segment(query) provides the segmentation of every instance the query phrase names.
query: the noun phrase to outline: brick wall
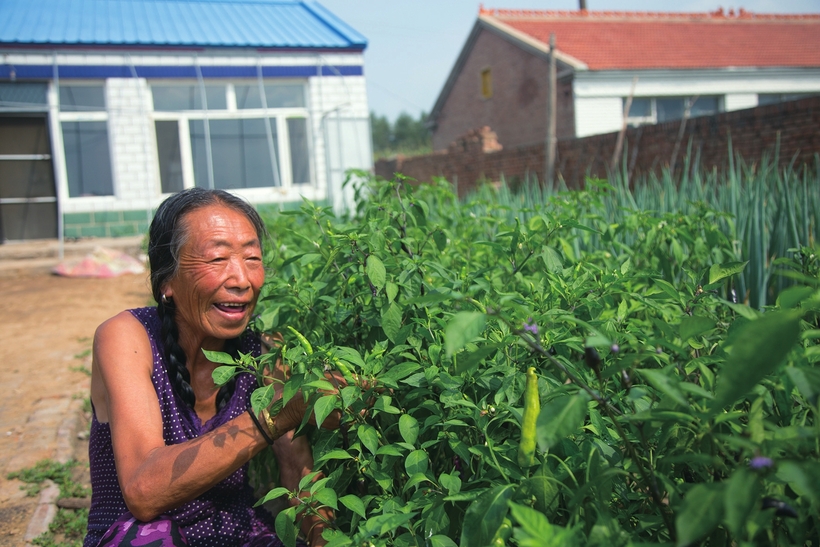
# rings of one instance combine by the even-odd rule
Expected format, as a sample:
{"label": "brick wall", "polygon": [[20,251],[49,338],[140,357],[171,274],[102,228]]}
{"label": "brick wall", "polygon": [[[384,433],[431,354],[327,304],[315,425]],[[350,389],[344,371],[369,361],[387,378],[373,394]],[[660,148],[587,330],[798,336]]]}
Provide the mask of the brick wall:
{"label": "brick wall", "polygon": [[[435,120],[436,125],[432,134],[433,150],[446,149],[450,142],[476,127],[490,126],[505,146],[521,146],[539,142],[546,130],[546,117],[548,64],[546,60],[527,52],[485,28],[479,34],[444,103]],[[564,137],[569,138],[575,135],[574,116],[571,78],[558,81],[556,132],[559,138]],[[487,100],[481,96],[481,72],[488,68],[492,75],[493,96]]]}
{"label": "brick wall", "polygon": [[[681,121],[627,129],[624,140],[627,162],[632,179],[670,166],[679,171],[691,140],[693,158],[698,158],[701,168],[723,170],[727,165],[730,137],[734,152],[750,162],[758,162],[766,153],[773,154],[779,138],[779,162],[787,165],[794,157],[796,165],[814,163],[814,154],[820,154],[820,96],[688,120],[681,134]],[[469,132],[451,143],[447,150],[423,156],[395,158],[376,162],[375,173],[388,179],[398,172],[423,182],[438,176],[443,176],[457,187],[459,195],[463,195],[483,180],[518,179],[534,176],[541,180],[544,169],[544,147],[543,143],[520,147],[501,147],[504,143],[488,126]],[[586,174],[605,178],[616,144],[618,133],[610,133],[583,138],[559,140],[557,146],[556,173],[571,187],[581,187]]]}

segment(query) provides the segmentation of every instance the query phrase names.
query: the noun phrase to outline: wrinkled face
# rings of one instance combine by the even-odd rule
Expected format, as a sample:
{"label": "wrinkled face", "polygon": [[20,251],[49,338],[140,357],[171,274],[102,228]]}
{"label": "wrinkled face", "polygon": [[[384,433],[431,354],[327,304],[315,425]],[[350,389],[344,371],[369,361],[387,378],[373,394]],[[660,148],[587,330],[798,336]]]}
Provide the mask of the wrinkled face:
{"label": "wrinkled face", "polygon": [[185,215],[182,223],[188,236],[180,251],[178,272],[166,286],[164,292],[174,302],[180,337],[210,346],[213,342],[237,337],[243,332],[251,318],[264,278],[261,245],[253,225],[242,213],[222,205],[213,205],[197,209]]}

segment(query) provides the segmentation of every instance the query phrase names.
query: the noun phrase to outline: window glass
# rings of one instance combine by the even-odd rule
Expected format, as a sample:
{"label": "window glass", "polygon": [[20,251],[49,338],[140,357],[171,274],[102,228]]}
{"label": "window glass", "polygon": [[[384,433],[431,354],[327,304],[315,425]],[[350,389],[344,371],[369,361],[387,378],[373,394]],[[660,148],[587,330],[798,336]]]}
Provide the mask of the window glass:
{"label": "window glass", "polygon": [[492,97],[493,95],[492,74],[491,69],[488,68],[481,71],[481,94],[483,98],[488,99]]}
{"label": "window glass", "polygon": [[104,111],[106,107],[103,86],[59,86],[60,108],[63,111]]}
{"label": "window glass", "polygon": [[[275,85],[264,85],[267,108],[301,108],[305,106],[304,86],[297,84],[279,84]],[[244,109],[263,108],[258,84],[250,85],[235,85],[236,99],[238,109]]]}
{"label": "window glass", "polygon": [[307,120],[304,118],[289,118],[287,121],[290,150],[292,173],[292,181],[294,184],[309,183],[310,177],[307,126]]}
{"label": "window glass", "polygon": [[690,107],[690,117],[695,117],[716,114],[719,110],[718,97],[714,96],[702,96],[697,98]]}
{"label": "window glass", "polygon": [[[200,85],[180,86],[166,86],[156,85],[151,87],[155,111],[203,110],[205,108],[202,102],[201,89]],[[208,110],[227,110],[226,91],[225,85],[204,85]]]}
{"label": "window glass", "polygon": [[684,112],[684,98],[656,98],[657,118],[657,122],[660,123],[671,120],[682,119]]}
{"label": "window glass", "polygon": [[[218,120],[210,120],[209,124],[214,182],[214,187],[220,189],[229,189],[276,186],[274,177],[267,134],[265,126],[268,120],[261,118],[250,119]],[[209,187],[208,162],[205,135],[205,122],[201,120],[191,120],[189,124],[195,183],[197,187]],[[277,135],[274,120],[269,120],[273,139],[272,145],[277,169],[279,164]]]}
{"label": "window glass", "polygon": [[62,122],[62,127],[69,191],[69,197],[113,195],[113,185],[111,169],[107,128],[106,122]]}
{"label": "window glass", "polygon": [[34,105],[43,106],[47,105],[46,90],[46,84],[14,83],[0,83],[0,109],[5,109],[26,108]]}
{"label": "window glass", "polygon": [[[643,118],[652,116],[651,98],[633,98],[628,115],[629,118],[638,117]],[[625,97],[624,102],[624,108],[627,100]]]}
{"label": "window glass", "polygon": [[155,126],[162,193],[171,193],[181,191],[183,187],[183,179],[179,132],[179,122],[175,120],[168,121],[164,120],[156,120]]}

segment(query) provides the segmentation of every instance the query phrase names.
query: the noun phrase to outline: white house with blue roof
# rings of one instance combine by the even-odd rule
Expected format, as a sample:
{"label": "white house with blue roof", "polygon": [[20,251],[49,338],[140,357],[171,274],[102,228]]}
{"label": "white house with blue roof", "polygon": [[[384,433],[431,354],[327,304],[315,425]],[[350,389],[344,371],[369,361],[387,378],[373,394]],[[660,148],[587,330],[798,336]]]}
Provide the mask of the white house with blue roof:
{"label": "white house with blue roof", "polygon": [[246,198],[260,208],[281,207],[305,198],[343,208],[350,203],[350,190],[342,185],[347,169],[371,167],[371,143],[363,61],[366,39],[316,2],[289,0],[5,0],[0,3],[0,242],[41,238],[133,235],[144,233],[153,211],[167,194],[193,186],[226,189]]}

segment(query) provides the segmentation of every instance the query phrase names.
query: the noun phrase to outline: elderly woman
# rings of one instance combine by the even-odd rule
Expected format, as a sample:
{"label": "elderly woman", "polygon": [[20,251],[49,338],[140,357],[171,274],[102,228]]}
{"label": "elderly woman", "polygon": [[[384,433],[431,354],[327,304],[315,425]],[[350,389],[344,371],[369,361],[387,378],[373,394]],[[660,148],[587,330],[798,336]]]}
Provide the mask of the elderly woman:
{"label": "elderly woman", "polygon": [[[202,350],[261,354],[260,340],[246,330],[263,284],[262,241],[264,226],[256,211],[244,201],[223,191],[194,188],[174,195],[161,204],[150,227],[148,248],[152,291],[158,306],[122,312],[99,326],[94,338],[91,391],[93,415],[89,450],[92,488],[92,499],[85,545],[176,545],[209,546],[279,545],[270,516],[261,508],[253,508],[255,498],[248,482],[247,462],[271,442],[280,465],[281,485],[293,490],[313,465],[309,444],[303,437],[292,437],[306,410],[302,397],[295,397],[276,415],[253,416],[249,401],[256,379],[245,372],[223,387],[215,386],[211,373],[217,365],[207,359]],[[322,520],[314,516],[305,518],[302,527],[312,545],[321,545]]]}

